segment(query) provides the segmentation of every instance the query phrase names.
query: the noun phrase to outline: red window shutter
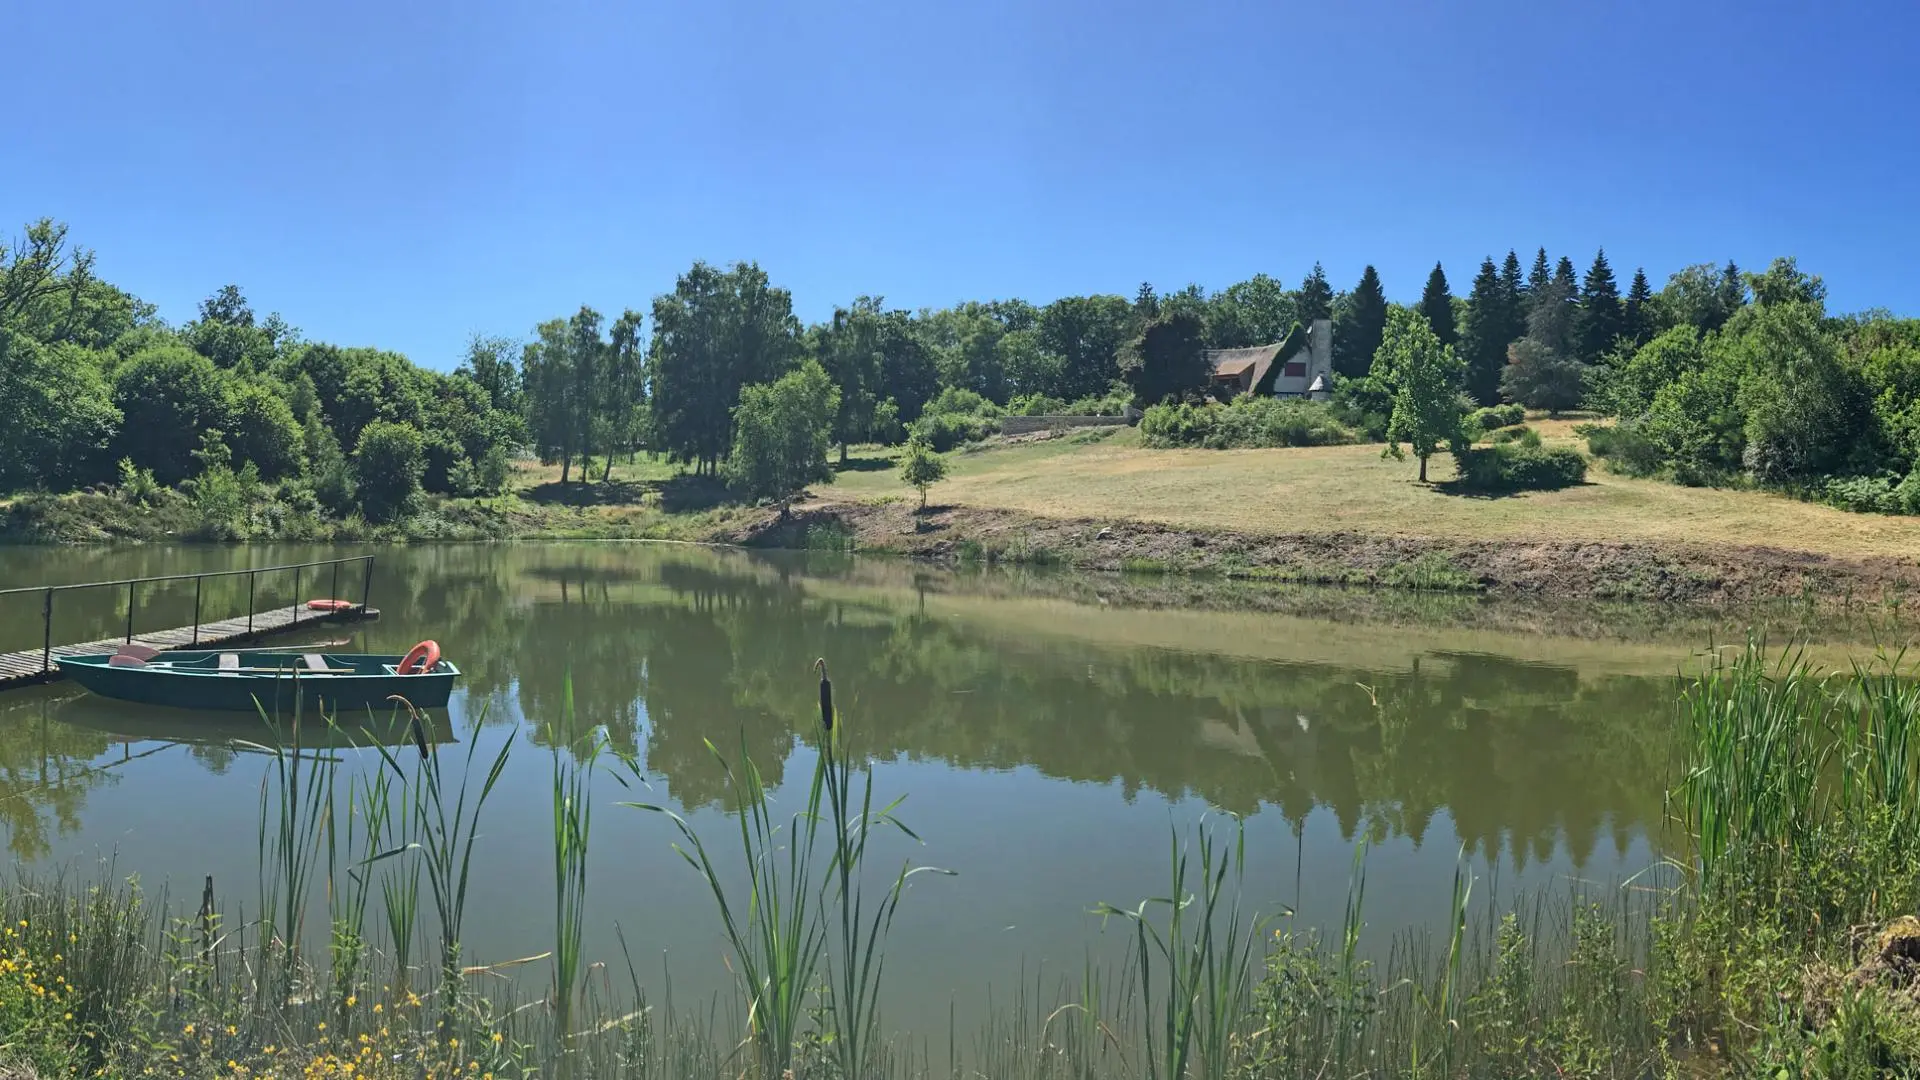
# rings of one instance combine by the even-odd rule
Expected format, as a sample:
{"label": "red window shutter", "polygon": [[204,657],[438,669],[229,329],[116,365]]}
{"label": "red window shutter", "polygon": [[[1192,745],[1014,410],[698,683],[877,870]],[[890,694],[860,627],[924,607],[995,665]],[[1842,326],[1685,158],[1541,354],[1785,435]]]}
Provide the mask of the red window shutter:
{"label": "red window shutter", "polygon": [[1283,370],[1284,377],[1304,377],[1306,373],[1306,366],[1304,362],[1300,361],[1292,361],[1285,364]]}

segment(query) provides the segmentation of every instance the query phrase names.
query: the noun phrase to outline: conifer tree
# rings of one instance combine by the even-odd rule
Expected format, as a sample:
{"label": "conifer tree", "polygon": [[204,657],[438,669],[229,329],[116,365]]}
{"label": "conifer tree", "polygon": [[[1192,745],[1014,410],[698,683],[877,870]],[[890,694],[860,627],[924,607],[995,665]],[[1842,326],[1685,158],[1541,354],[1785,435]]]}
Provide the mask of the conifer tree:
{"label": "conifer tree", "polygon": [[1351,378],[1364,377],[1368,372],[1385,330],[1388,306],[1378,274],[1374,266],[1368,265],[1351,294],[1342,299],[1334,336],[1334,368],[1338,374]]}
{"label": "conifer tree", "polygon": [[1580,306],[1575,325],[1576,347],[1579,359],[1588,363],[1598,362],[1614,345],[1616,340],[1624,331],[1624,315],[1614,275],[1601,248],[1585,277],[1580,296]]}
{"label": "conifer tree", "polygon": [[1295,295],[1296,318],[1305,326],[1310,327],[1315,320],[1331,317],[1333,292],[1321,263],[1316,261],[1310,274],[1302,283]]}
{"label": "conifer tree", "polygon": [[1649,305],[1652,295],[1649,281],[1643,268],[1637,268],[1631,283],[1623,311],[1623,333],[1636,349],[1653,337],[1651,323],[1652,311]]}
{"label": "conifer tree", "polygon": [[[1461,330],[1460,354],[1466,365],[1465,385],[1469,393],[1482,404],[1490,405],[1498,403],[1501,372],[1505,362],[1510,329],[1513,321],[1503,281],[1491,256],[1483,260],[1468,297],[1465,323]],[[1513,264],[1517,275],[1517,259],[1513,259]]]}
{"label": "conifer tree", "polygon": [[1457,343],[1459,337],[1455,322],[1450,289],[1441,264],[1437,261],[1426,283],[1418,308],[1421,314],[1425,316],[1442,346],[1451,346]]}

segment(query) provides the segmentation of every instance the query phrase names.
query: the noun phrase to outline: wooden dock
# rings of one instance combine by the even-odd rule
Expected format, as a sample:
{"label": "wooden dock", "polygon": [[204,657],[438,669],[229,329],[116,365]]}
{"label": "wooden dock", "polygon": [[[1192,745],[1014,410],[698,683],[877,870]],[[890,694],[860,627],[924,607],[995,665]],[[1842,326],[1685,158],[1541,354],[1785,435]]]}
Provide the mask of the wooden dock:
{"label": "wooden dock", "polygon": [[[299,604],[212,622],[132,635],[132,640],[160,650],[203,649],[305,628],[378,617],[378,610],[358,604],[336,611],[320,612]],[[0,654],[0,689],[56,680],[61,676],[55,660],[64,656],[115,652],[127,639],[124,635],[102,640]]]}

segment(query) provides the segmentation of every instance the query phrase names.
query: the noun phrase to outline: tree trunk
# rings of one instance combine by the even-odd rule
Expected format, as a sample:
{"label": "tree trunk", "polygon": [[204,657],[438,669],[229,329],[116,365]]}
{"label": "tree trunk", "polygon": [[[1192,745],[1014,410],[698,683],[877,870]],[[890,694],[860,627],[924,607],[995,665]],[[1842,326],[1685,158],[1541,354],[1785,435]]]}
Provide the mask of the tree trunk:
{"label": "tree trunk", "polygon": [[571,450],[563,450],[562,464],[563,470],[561,480],[562,485],[567,483],[569,479],[571,463]]}
{"label": "tree trunk", "polygon": [[839,446],[839,459],[838,464],[843,469],[848,465],[848,444],[844,439]]}
{"label": "tree trunk", "polygon": [[1419,482],[1423,483],[1427,483],[1427,472],[1428,456],[1423,454],[1419,456]]}
{"label": "tree trunk", "polygon": [[605,483],[610,481],[611,468],[614,460],[614,453],[610,446],[607,451],[605,466],[603,471],[602,482]]}

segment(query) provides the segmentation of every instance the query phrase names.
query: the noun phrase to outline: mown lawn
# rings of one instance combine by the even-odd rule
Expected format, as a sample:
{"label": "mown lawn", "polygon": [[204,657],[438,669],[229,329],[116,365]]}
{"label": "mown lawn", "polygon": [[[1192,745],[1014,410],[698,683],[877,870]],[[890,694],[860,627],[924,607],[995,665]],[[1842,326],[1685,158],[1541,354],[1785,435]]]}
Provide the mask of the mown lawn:
{"label": "mown lawn", "polygon": [[[1596,464],[1581,487],[1495,498],[1459,496],[1418,482],[1415,462],[1383,459],[1379,445],[1263,450],[1148,450],[1139,446],[1137,430],[1126,430],[1100,442],[1078,443],[1065,439],[952,454],[952,476],[933,489],[932,501],[1064,517],[1119,518],[1248,532],[1287,533],[1335,531],[1474,539],[1755,545],[1851,557],[1920,555],[1920,519],[1851,513],[1759,492],[1695,488],[1613,475]],[[814,491],[824,500],[911,496],[892,471],[872,463]],[[1568,420],[1532,422],[1548,441],[1584,447]],[[1452,477],[1452,461],[1443,454],[1433,460],[1429,474],[1437,483]]]}

